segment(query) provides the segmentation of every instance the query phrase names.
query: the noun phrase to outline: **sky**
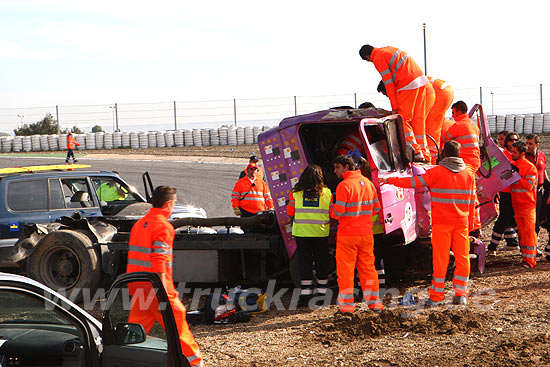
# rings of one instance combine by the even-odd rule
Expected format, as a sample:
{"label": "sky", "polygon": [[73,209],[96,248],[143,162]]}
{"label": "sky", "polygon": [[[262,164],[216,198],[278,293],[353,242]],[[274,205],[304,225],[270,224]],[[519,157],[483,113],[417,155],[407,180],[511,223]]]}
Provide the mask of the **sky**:
{"label": "sky", "polygon": [[[545,65],[550,56],[550,47],[546,46],[548,5],[541,1],[376,1],[221,1],[49,1],[0,1],[0,130],[20,119],[30,123],[57,104],[64,112],[71,111],[71,120],[84,121],[88,112],[93,110],[96,119],[108,125],[111,121],[113,110],[108,108],[116,102],[128,110],[148,110],[158,118],[173,114],[171,102],[176,101],[192,117],[194,110],[209,116],[211,120],[233,118],[233,98],[248,111],[247,117],[260,119],[263,112],[259,105],[276,115],[294,114],[293,95],[300,101],[298,112],[325,108],[319,104],[340,102],[343,96],[342,104],[351,104],[355,92],[361,101],[369,99],[384,108],[389,108],[389,102],[375,92],[380,76],[372,64],[359,59],[358,50],[365,42],[376,47],[395,46],[407,52],[424,69],[423,22],[426,25],[427,74],[445,80],[455,88],[455,99],[464,99],[468,104],[479,103],[479,88],[483,87],[484,106],[488,112],[505,113],[540,112],[540,83],[550,93],[550,69]],[[550,97],[547,103],[550,112]]]}

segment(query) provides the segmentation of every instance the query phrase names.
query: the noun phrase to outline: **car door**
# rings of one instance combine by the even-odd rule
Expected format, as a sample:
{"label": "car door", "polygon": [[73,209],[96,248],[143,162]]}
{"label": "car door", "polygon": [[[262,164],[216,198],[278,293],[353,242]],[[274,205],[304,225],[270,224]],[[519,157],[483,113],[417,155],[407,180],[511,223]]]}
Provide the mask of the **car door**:
{"label": "car door", "polygon": [[80,213],[82,217],[96,216],[100,216],[101,212],[98,203],[86,177],[73,177],[67,178],[50,178],[48,183],[50,196],[50,211],[51,221],[53,222],[63,216],[71,216],[75,211]]}
{"label": "car door", "polygon": [[406,166],[405,157],[404,140],[400,116],[394,115],[382,120],[378,119],[365,118],[359,123],[360,135],[366,148],[366,152],[372,172],[373,182],[378,189],[382,222],[386,234],[399,230],[403,231],[405,243],[409,243],[415,240],[417,236],[416,227],[417,216],[416,211],[415,189],[405,189],[396,187],[392,185],[379,185],[378,179],[384,177],[396,177],[411,176],[411,170]]}
{"label": "car door", "polygon": [[[182,353],[175,319],[166,293],[157,273],[137,272],[124,274],[117,278],[110,289],[102,321],[103,341],[103,351],[101,357],[102,367],[134,366],[144,367],[149,366],[189,366],[188,361]],[[149,317],[157,318],[152,328],[145,319]],[[164,323],[164,328],[159,323],[159,319]]]}

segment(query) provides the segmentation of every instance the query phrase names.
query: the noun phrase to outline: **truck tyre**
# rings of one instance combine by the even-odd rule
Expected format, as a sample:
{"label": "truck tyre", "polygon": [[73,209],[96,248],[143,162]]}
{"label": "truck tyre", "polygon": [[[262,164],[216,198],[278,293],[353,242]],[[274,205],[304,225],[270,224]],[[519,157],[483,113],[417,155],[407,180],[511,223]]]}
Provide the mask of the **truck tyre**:
{"label": "truck tyre", "polygon": [[72,301],[79,302],[83,299],[83,291],[89,292],[90,296],[94,295],[101,280],[101,266],[98,255],[89,237],[79,232],[71,230],[59,230],[48,234],[38,242],[27,261],[27,275],[57,291],[64,292]]}
{"label": "truck tyre", "polygon": [[291,280],[295,287],[299,288],[301,279],[300,272],[300,264],[299,257],[297,252],[296,250],[289,262],[289,269]]}

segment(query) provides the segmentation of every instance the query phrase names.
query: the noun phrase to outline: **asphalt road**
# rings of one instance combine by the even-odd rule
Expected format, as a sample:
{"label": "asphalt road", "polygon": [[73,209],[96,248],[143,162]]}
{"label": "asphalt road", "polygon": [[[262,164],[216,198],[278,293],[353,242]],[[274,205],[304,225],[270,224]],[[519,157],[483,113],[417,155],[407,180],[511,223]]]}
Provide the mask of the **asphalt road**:
{"label": "asphalt road", "polygon": [[[144,196],[144,187],[141,176],[143,172],[148,171],[151,177],[154,186],[163,185],[168,185],[176,187],[178,192],[178,202],[201,207],[205,209],[208,217],[225,216],[234,216],[230,202],[231,191],[240,173],[246,164],[224,163],[206,163],[183,161],[169,161],[137,160],[129,158],[121,159],[92,159],[80,157],[78,163],[92,165],[91,170],[104,170],[117,171],[127,182],[135,187]],[[64,159],[55,157],[28,157],[0,156],[0,168],[53,164],[64,164]]]}

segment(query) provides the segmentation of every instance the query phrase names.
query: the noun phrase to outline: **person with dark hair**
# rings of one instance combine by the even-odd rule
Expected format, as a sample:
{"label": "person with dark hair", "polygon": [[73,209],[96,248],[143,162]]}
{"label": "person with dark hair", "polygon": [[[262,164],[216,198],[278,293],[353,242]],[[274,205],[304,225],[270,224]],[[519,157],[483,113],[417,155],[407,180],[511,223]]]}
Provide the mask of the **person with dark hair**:
{"label": "person with dark hair", "polygon": [[426,85],[429,81],[420,68],[411,57],[404,52],[394,47],[375,48],[369,45],[363,45],[358,53],[362,59],[372,63],[381,75],[387,96],[390,100],[392,112],[400,114],[403,119],[406,142],[414,148],[416,161],[428,161],[430,156],[427,147],[425,133],[425,126],[426,114],[429,109],[426,105]]}
{"label": "person with dark hair", "polygon": [[239,179],[234,186],[231,196],[231,201],[233,209],[236,215],[243,217],[249,217],[255,215],[260,211],[273,210],[274,204],[268,187],[266,182],[257,178],[258,167],[256,163],[249,163],[246,169],[247,176]]}
{"label": "person with dark hair", "polygon": [[[519,243],[518,243],[515,229],[517,228],[511,198],[511,186],[508,186],[499,193],[499,215],[494,224],[492,233],[491,240],[488,246],[489,255],[496,256],[496,251],[500,242],[504,237],[509,247],[518,247]],[[516,132],[509,132],[504,139],[504,144],[505,148],[503,152],[510,162],[513,162],[511,154],[512,145],[519,140],[519,134]]]}
{"label": "person with dark hair", "polygon": [[67,154],[65,162],[66,162],[67,164],[72,157],[73,163],[77,163],[77,159],[75,159],[74,153],[75,145],[80,147],[80,145],[76,140],[70,131],[69,131],[66,139],[67,143]]}
{"label": "person with dark hair", "polygon": [[[454,98],[454,92],[451,86],[441,79],[436,79],[432,77],[428,77],[435,93],[435,100],[432,107],[426,117],[426,134],[430,136],[434,139],[433,141],[429,138],[427,138],[427,143],[431,158],[431,163],[436,164],[438,153],[436,145],[440,143],[443,124],[445,118],[445,114],[451,105]],[[447,131],[448,127],[444,130]]]}
{"label": "person with dark hair", "polygon": [[[249,159],[249,163],[253,163],[257,165],[257,169],[256,176],[257,179],[266,181],[265,175],[263,170],[258,163],[259,159],[258,158],[255,154],[252,154]],[[245,168],[239,175],[239,179],[243,178],[243,177],[247,176],[247,173]]]}
{"label": "person with dark hair", "polygon": [[375,108],[375,106],[370,102],[364,102],[360,104],[358,108],[360,109]]}
{"label": "person with dark hair", "polygon": [[508,130],[503,130],[499,132],[497,136],[497,141],[498,145],[502,152],[505,148],[505,139],[509,132]]}
{"label": "person with dark hair", "polygon": [[[127,273],[138,272],[153,272],[158,274],[166,290],[176,323],[182,350],[191,366],[202,366],[203,362],[199,348],[189,328],[186,318],[186,309],[180,299],[179,294],[174,287],[172,266],[173,256],[173,244],[175,231],[169,219],[177,199],[176,189],[168,186],[157,186],[153,192],[152,197],[152,207],[147,214],[136,222],[133,226],[130,235],[127,268]],[[148,284],[145,282],[129,287],[130,295],[136,294],[136,302],[132,302],[128,322],[141,324],[148,334],[157,321],[164,328],[163,317],[155,296],[151,302],[150,292],[155,292]]]}
{"label": "person with dark hair", "polygon": [[335,195],[336,201],[334,205],[330,210],[330,217],[339,221],[336,242],[336,263],[339,292],[337,300],[339,308],[335,316],[342,315],[346,313],[353,313],[355,309],[354,298],[355,289],[354,278],[356,267],[361,284],[364,299],[370,309],[378,313],[382,311],[383,306],[379,298],[379,291],[378,276],[374,262],[374,246],[372,216],[380,211],[380,205],[374,184],[355,169],[355,163],[351,157],[339,154],[333,161],[334,172],[338,178],[344,179],[337,186]]}
{"label": "person with dark hair", "polygon": [[475,177],[472,171],[468,168],[463,159],[459,157],[461,146],[457,141],[449,140],[443,147],[443,158],[436,167],[429,170],[424,174],[413,178],[403,177],[380,178],[380,182],[406,188],[429,187],[431,199],[433,269],[432,285],[429,291],[430,297],[426,304],[431,307],[439,306],[444,300],[445,279],[451,250],[453,252],[456,266],[454,272],[453,283],[454,291],[453,304],[463,305],[467,303],[467,289],[470,271],[469,251],[470,247],[468,234],[473,219],[475,198]]}
{"label": "person with dark hair", "polygon": [[[325,297],[327,292],[329,259],[328,240],[330,229],[329,209],[333,207],[331,191],[324,183],[321,167],[315,164],[309,164],[304,170],[289,196],[289,201],[287,207],[287,213],[289,217],[293,218],[292,233],[296,240],[297,250],[300,266],[300,295],[298,306],[308,306],[312,297]],[[313,263],[315,267],[317,281],[317,288],[314,296],[313,275]]]}
{"label": "person with dark hair", "polygon": [[548,189],[550,186],[550,182],[548,182],[548,176],[546,170],[546,157],[544,153],[538,149],[540,142],[539,136],[535,134],[530,134],[526,136],[526,141],[525,141],[527,148],[526,158],[537,168],[538,175],[537,184],[537,207],[536,211],[537,215],[536,226],[536,232],[539,233],[541,223],[546,221],[545,207],[543,199],[544,184]]}
{"label": "person with dark hair", "polygon": [[511,185],[511,199],[520,239],[520,246],[522,258],[523,259],[521,265],[526,268],[534,268],[536,264],[537,250],[537,234],[535,230],[536,222],[536,205],[537,179],[538,175],[536,167],[525,158],[527,147],[524,142],[518,141],[512,144],[511,154],[513,162],[516,167],[521,178]]}

